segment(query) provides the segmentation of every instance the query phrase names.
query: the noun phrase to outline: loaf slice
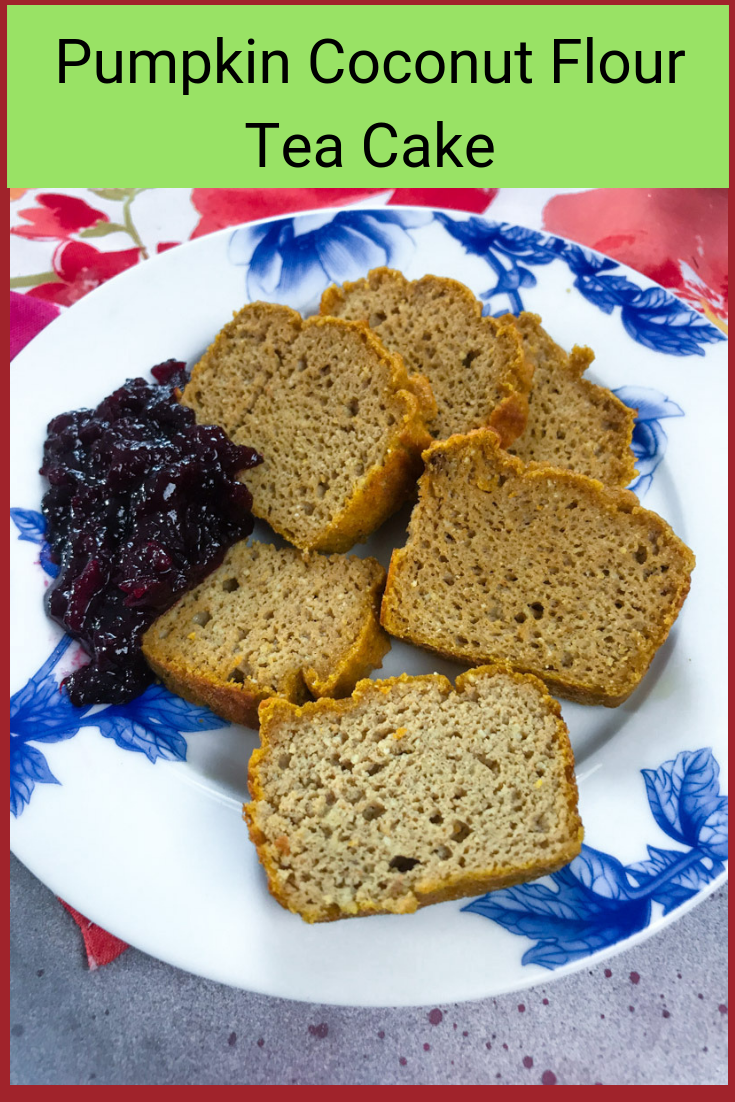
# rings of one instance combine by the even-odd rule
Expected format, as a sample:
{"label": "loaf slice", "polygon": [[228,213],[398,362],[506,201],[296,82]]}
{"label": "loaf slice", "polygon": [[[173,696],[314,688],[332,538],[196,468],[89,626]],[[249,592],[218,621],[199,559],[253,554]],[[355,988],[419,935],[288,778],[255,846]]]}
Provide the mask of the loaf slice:
{"label": "loaf slice", "polygon": [[537,315],[523,312],[515,320],[523,339],[526,355],[535,367],[532,390],[529,396],[529,417],[525,430],[507,450],[527,463],[533,461],[569,469],[599,480],[609,487],[628,486],[635,476],[634,457],[630,447],[636,414],[609,390],[582,377],[594,358],[592,349],[576,346],[569,355],[544,332]]}
{"label": "loaf slice", "polygon": [[424,905],[485,892],[540,877],[563,866],[578,854],[582,840],[572,751],[559,707],[537,679],[496,666],[468,671],[457,679],[456,691],[444,676],[433,675],[360,682],[351,698],[337,702],[323,700],[298,708],[278,700],[266,701],[260,708],[262,748],[252,754],[249,769],[250,804],[244,809],[251,836],[267,874],[269,890],[282,905],[311,922],[378,913],[409,913]]}
{"label": "loaf slice", "polygon": [[254,501],[253,512],[296,546],[304,550],[345,551],[380,525],[413,491],[422,466],[420,452],[431,440],[425,422],[436,412],[430,387],[424,378],[409,379],[400,357],[388,353],[366,326],[335,319],[312,318],[305,321],[287,306],[254,303],[237,312],[195,367],[181,401],[194,409],[198,422],[220,424],[235,443],[246,441],[263,456],[263,463],[247,479]]}
{"label": "loaf slice", "polygon": [[382,623],[391,634],[472,666],[504,658],[516,669],[536,674],[557,694],[582,703],[615,706],[623,702],[640,681],[669,632],[688,592],[695,557],[659,516],[640,507],[631,491],[605,489],[600,482],[571,472],[540,465],[527,467],[501,449],[493,432],[482,430],[433,445],[425,454],[426,471],[419,484],[419,501],[412,514],[407,545],[393,553],[381,613]]}
{"label": "loaf slice", "polygon": [[292,548],[278,549],[269,544],[241,541],[230,549],[221,566],[153,623],[144,636],[142,648],[149,665],[171,691],[235,722],[257,727],[257,711],[260,701],[275,694],[298,703],[319,696],[339,697],[351,693],[357,680],[379,666],[391,643],[378,622],[379,605],[386,572],[375,559],[300,553]]}
{"label": "loaf slice", "polygon": [[524,353],[523,344],[513,318],[497,319],[482,316],[482,305],[467,287],[456,281],[429,275],[410,283],[399,271],[378,267],[364,279],[325,290],[321,301],[320,314],[367,321],[386,347],[402,356],[408,369],[427,376],[437,401],[438,413],[430,428],[433,436],[440,439],[483,426],[492,426],[506,446],[524,431],[528,415],[528,396],[534,369]]}

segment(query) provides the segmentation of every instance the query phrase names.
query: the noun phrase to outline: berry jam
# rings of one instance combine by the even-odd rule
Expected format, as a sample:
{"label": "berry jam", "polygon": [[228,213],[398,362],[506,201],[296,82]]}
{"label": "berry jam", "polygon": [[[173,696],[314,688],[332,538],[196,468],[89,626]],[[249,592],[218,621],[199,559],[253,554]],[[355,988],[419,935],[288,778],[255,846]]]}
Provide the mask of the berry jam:
{"label": "berry jam", "polygon": [[76,706],[125,703],[141,693],[154,679],[140,651],[141,636],[157,616],[169,608],[183,591],[195,585],[222,560],[229,546],[253,532],[252,494],[235,476],[263,461],[254,449],[233,444],[219,426],[196,425],[194,412],[177,401],[187,379],[184,363],[170,360],[153,368],[154,385],[141,378],[129,380],[94,409],[64,413],[50,421],[41,471],[50,484],[42,502],[52,560],[60,565],[59,575],[46,595],[46,611],[89,653],[90,662],[70,675],[64,685]]}

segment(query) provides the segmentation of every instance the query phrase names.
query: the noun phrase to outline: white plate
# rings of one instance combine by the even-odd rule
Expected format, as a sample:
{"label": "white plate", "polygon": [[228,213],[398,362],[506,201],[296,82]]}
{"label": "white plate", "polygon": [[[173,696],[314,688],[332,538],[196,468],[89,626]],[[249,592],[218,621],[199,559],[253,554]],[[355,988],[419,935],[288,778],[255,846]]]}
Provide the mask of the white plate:
{"label": "white plate", "polygon": [[[172,356],[194,362],[232,312],[249,299],[267,297],[312,313],[325,286],[387,263],[414,277],[430,272],[458,278],[486,297],[492,313],[523,307],[539,312],[560,344],[589,343],[598,353],[590,375],[641,408],[636,434],[643,504],[662,514],[698,555],[692,590],[678,621],[640,689],[618,710],[562,704],[575,750],[586,843],[582,856],[552,881],[425,909],[415,914],[308,926],[272,901],[241,816],[247,761],[258,736],[235,726],[204,730],[200,713],[160,691],[118,712],[70,722],[56,687],[73,651],[47,662],[60,637],[41,609],[44,583],[33,512],[18,512],[11,533],[14,720],[11,725],[17,817],[12,820],[12,850],[41,880],[89,918],[152,956],[206,977],[270,995],[352,1005],[411,1005],[480,998],[546,981],[650,936],[723,882],[725,799],[718,794],[717,766],[725,770],[725,527],[726,355],[720,332],[650,280],[561,239],[458,214],[405,208],[300,214],[206,236],[129,270],[90,294],[41,333],[12,363],[12,503],[18,510],[37,511],[44,486],[37,472],[47,420],[63,410],[92,405],[128,377]],[[396,641],[379,675],[459,669]],[[404,516],[388,524],[359,551],[386,561],[403,537]]]}

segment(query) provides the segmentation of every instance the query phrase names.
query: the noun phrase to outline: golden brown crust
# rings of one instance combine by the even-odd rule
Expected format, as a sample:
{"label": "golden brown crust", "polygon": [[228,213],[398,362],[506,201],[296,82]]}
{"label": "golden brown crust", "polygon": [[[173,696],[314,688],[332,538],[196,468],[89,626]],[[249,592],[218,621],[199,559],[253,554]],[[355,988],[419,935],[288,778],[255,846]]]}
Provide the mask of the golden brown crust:
{"label": "golden brown crust", "polygon": [[299,911],[289,905],[289,899],[277,888],[277,866],[265,851],[265,836],[253,825],[249,805],[245,805],[243,814],[251,840],[256,847],[259,859],[266,873],[268,891],[281,906],[304,919],[309,924],[334,921],[348,917],[355,918],[384,914],[412,914],[426,906],[482,894],[535,880],[559,870],[575,858],[580,852],[584,834],[580,823],[577,838],[571,841],[559,860],[545,865],[535,865],[522,868],[497,868],[475,871],[447,881],[425,881],[421,887],[414,888],[410,897],[403,897],[384,906],[362,903],[355,911],[348,914],[340,910],[338,904],[330,904],[319,910]]}
{"label": "golden brown crust", "polygon": [[[376,914],[407,914],[429,905],[508,887],[552,873],[570,862],[580,851],[584,833],[577,809],[578,797],[573,753],[559,703],[548,695],[545,685],[535,676],[518,672],[505,662],[499,661],[467,671],[458,677],[454,688],[445,676],[437,674],[411,676],[406,674],[378,681],[366,679],[358,682],[351,696],[341,700],[322,699],[296,706],[278,698],[264,700],[259,709],[261,746],[251,755],[248,771],[248,787],[252,802],[243,806],[243,817],[266,874],[269,893],[286,909],[298,914],[309,923],[333,921],[345,917],[364,917]],[[382,906],[364,902],[348,914],[333,903],[320,908],[302,912],[293,907],[289,898],[278,887],[277,865],[268,851],[267,838],[255,824],[252,807],[265,797],[259,766],[274,750],[280,721],[287,718],[329,713],[335,716],[346,715],[366,697],[377,691],[388,695],[393,685],[419,681],[433,682],[444,695],[464,692],[477,675],[504,674],[518,682],[532,684],[542,695],[542,703],[556,719],[556,752],[562,757],[567,785],[566,800],[569,813],[570,838],[557,859],[546,864],[529,863],[523,866],[474,870],[440,880],[426,879],[414,887],[410,895],[387,901]]]}
{"label": "golden brown crust", "polygon": [[[339,310],[344,303],[346,297],[345,293],[355,288],[359,285],[360,281],[347,281],[341,286],[334,284],[330,285],[323,293],[321,299],[319,312],[321,316],[339,316]],[[375,271],[388,271],[384,268],[382,269],[375,269]]]}
{"label": "golden brown crust", "polygon": [[423,374],[417,373],[407,377],[407,383],[406,387],[410,392],[414,394],[418,401],[422,416],[425,422],[430,422],[437,416],[437,404],[429,380]]}
{"label": "golden brown crust", "polygon": [[366,278],[355,281],[347,281],[340,287],[333,285],[326,289],[322,296],[320,307],[320,316],[338,316],[349,294],[365,285],[383,280],[399,285],[402,294],[407,296],[414,288],[419,288],[426,283],[445,288],[462,299],[472,319],[486,330],[489,342],[504,344],[506,370],[499,386],[504,397],[487,415],[486,425],[496,431],[504,447],[512,443],[525,429],[529,413],[528,398],[533,379],[534,365],[525,353],[523,343],[514,318],[509,314],[499,320],[489,316],[482,316],[483,305],[467,286],[458,281],[444,277],[428,275],[412,282],[407,281],[401,272],[385,267],[370,270]]}
{"label": "golden brown crust", "polygon": [[[303,330],[324,327],[337,328],[359,337],[390,373],[392,397],[402,409],[387,437],[383,460],[369,468],[355,484],[353,492],[338,515],[319,532],[305,534],[281,522],[270,512],[268,500],[255,491],[252,511],[298,548],[305,551],[346,552],[357,542],[363,541],[404,503],[415,491],[415,484],[422,468],[421,453],[432,440],[425,423],[436,415],[436,405],[428,380],[417,373],[409,377],[401,357],[388,351],[364,322],[317,316],[305,319],[289,307],[260,302],[247,305],[233,315],[233,321],[224,327],[192,370],[190,379],[181,398],[182,404],[197,410],[196,392],[209,371],[215,370],[220,355],[226,348],[241,316],[256,307],[265,315],[287,313],[290,325]],[[250,486],[254,479],[251,473],[245,480]]]}
{"label": "golden brown crust", "polygon": [[169,691],[196,705],[207,707],[216,714],[232,722],[258,730],[258,705],[271,694],[250,680],[240,685],[224,684],[212,678],[200,675],[173,662],[165,664],[146,654],[148,664]]}
{"label": "golden brown crust", "polygon": [[528,396],[520,393],[513,393],[503,400],[492,412],[489,418],[487,427],[496,433],[503,447],[507,447],[515,441],[523,432],[527,423],[529,411]]}
{"label": "golden brown crust", "polygon": [[[665,520],[654,513],[641,507],[636,496],[629,490],[604,487],[599,481],[569,470],[536,463],[524,464],[517,458],[500,449],[496,435],[484,428],[468,434],[451,436],[447,441],[433,443],[423,454],[426,470],[419,483],[419,500],[430,493],[433,460],[462,453],[470,441],[477,441],[491,458],[493,464],[529,481],[553,479],[560,484],[572,486],[579,492],[594,495],[601,509],[644,517],[658,528],[662,539],[672,541],[680,555],[688,572],[694,569],[695,557],[689,548],[679,539]],[[540,677],[552,691],[565,698],[581,704],[616,707],[625,701],[641,681],[658,649],[666,639],[691,588],[688,575],[680,586],[676,600],[661,616],[656,626],[657,630],[650,643],[650,656],[645,666],[637,670],[635,676],[623,692],[613,692],[606,684],[588,685],[560,672],[532,669],[515,662],[510,663],[514,669]],[[397,579],[404,562],[409,560],[410,550],[408,546],[393,551],[381,608],[381,623],[390,634],[453,661],[476,661],[492,663],[499,659],[509,661],[505,655],[468,653],[443,647],[436,639],[416,631],[407,630],[404,619],[398,614]]]}
{"label": "golden brown crust", "polygon": [[[273,688],[265,688],[249,677],[241,683],[221,680],[214,675],[199,673],[186,663],[163,658],[155,643],[155,623],[143,638],[142,649],[147,662],[169,691],[195,704],[202,705],[231,722],[258,729],[258,707],[264,700],[274,699]],[[383,657],[390,649],[390,639],[379,623],[379,610],[386,574],[375,561],[375,575],[366,594],[368,610],[359,636],[326,677],[321,679],[314,669],[293,670],[285,679],[281,695],[284,700],[300,704],[311,697],[340,697],[350,693],[356,682],[372,670],[381,666]]]}

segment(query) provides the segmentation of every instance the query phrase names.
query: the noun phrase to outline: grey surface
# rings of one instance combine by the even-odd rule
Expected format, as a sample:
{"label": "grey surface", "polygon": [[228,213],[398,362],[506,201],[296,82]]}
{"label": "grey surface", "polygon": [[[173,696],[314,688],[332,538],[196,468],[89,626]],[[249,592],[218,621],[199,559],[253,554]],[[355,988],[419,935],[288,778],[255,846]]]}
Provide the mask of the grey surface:
{"label": "grey surface", "polygon": [[726,887],[650,941],[590,970],[521,993],[477,1002],[410,1009],[337,1008],[285,1001],[246,993],[186,974],[132,949],[96,973],[88,971],[80,930],[54,897],[15,858],[11,858],[11,1084],[482,1084],[540,1084],[545,1080],[565,1084],[726,1084]]}

